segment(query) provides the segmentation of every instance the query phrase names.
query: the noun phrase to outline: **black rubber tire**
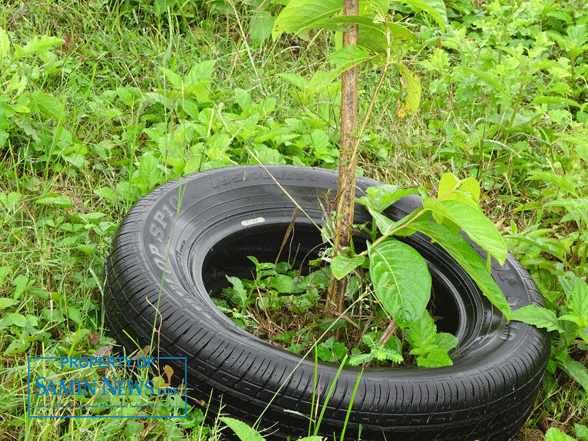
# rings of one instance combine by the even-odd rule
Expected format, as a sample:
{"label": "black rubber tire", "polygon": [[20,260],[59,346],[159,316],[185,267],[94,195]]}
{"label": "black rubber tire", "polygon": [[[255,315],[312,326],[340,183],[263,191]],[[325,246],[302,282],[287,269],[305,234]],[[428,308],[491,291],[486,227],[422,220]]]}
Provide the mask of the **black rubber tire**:
{"label": "black rubber tire", "polygon": [[[217,169],[193,174],[163,185],[140,200],[123,220],[115,236],[106,265],[105,306],[106,324],[113,336],[130,351],[137,348],[127,334],[141,346],[150,344],[155,319],[160,332],[153,340],[159,343],[155,356],[188,357],[189,396],[208,402],[212,391],[211,409],[217,409],[222,398],[223,412],[252,424],[262,415],[261,426],[277,429],[280,439],[307,435],[312,405],[315,374],[320,410],[339,366],[306,360],[252,336],[240,328],[216,308],[210,297],[227,284],[225,274],[249,277],[251,268],[247,255],[273,262],[294,211],[293,198],[316,223],[321,222],[323,212],[317,201],[335,195],[338,176],[332,171],[303,167],[281,166],[246,166]],[[439,306],[451,320],[444,329],[457,335],[460,344],[450,353],[454,366],[430,369],[412,368],[366,369],[359,384],[347,424],[345,439],[354,440],[506,441],[512,439],[525,422],[531,410],[546,367],[550,346],[548,334],[519,322],[508,322],[481,294],[466,272],[442,249],[421,235],[404,238],[429,261]],[[514,309],[530,304],[542,304],[542,296],[522,266],[509,254],[504,266],[493,263],[493,276]],[[339,376],[320,426],[320,433],[328,437],[341,432],[360,369],[345,367]],[[314,251],[322,239],[309,219],[301,213],[297,219],[293,249],[300,247],[299,259]],[[396,219],[417,208],[421,200],[409,196],[396,203],[386,214]],[[378,181],[357,179],[358,194]],[[365,210],[356,206],[356,223],[370,220]],[[185,375],[180,366],[174,366],[179,379]],[[160,305],[157,319],[153,305]]]}

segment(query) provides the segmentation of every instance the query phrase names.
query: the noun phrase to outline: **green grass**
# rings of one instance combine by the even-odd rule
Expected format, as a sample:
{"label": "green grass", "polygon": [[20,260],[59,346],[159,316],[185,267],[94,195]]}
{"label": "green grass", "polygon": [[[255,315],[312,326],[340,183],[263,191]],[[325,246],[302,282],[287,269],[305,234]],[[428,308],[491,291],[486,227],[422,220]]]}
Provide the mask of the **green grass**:
{"label": "green grass", "polygon": [[[0,50],[0,413],[0,439],[113,439],[141,433],[138,439],[219,439],[219,428],[201,425],[202,411],[194,409],[187,420],[27,419],[27,357],[89,355],[113,342],[104,333],[101,286],[105,256],[118,222],[134,202],[157,185],[190,172],[223,165],[269,162],[336,167],[338,128],[337,85],[308,96],[297,86],[323,68],[332,44],[324,33],[308,41],[293,38],[261,41],[253,29],[261,11],[275,14],[280,8],[259,2],[199,2],[159,12],[155,1],[22,1],[0,2],[0,23],[5,32]],[[361,174],[404,185],[424,184],[434,188],[444,171],[477,178],[486,191],[486,212],[505,233],[518,233],[530,240],[510,240],[511,250],[527,266],[555,311],[562,294],[557,277],[568,270],[581,277],[588,276],[586,223],[581,211],[571,211],[567,205],[544,205],[552,200],[588,200],[588,160],[586,82],[588,76],[586,10],[577,2],[516,1],[509,3],[448,1],[451,28],[443,38],[425,16],[398,5],[396,13],[405,15],[424,43],[408,59],[424,86],[420,112],[400,120],[394,113],[404,94],[397,72],[392,72],[379,96],[372,122],[364,137],[360,161]],[[518,440],[538,440],[552,426],[574,437],[574,424],[588,425],[586,390],[556,367],[548,374],[534,411]],[[360,75],[362,111],[366,110],[379,74],[368,70]],[[572,358],[587,366],[586,345],[578,341],[571,346]]]}

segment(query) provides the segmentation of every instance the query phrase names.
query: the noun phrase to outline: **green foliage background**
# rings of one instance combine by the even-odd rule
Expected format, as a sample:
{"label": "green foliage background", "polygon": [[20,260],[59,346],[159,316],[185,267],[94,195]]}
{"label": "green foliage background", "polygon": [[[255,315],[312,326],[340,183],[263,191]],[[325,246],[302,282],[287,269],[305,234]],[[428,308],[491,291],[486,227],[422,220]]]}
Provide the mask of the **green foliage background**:
{"label": "green foliage background", "polygon": [[[332,81],[338,60],[326,57],[337,48],[329,33],[311,33],[305,39],[286,34],[274,42],[270,35],[282,1],[72,0],[0,2],[0,346],[0,439],[92,439],[122,437],[132,439],[219,439],[221,423],[203,426],[201,410],[191,411],[189,420],[33,420],[27,418],[26,359],[33,356],[86,356],[115,343],[104,335],[101,299],[102,266],[118,222],[134,202],[156,186],[187,173],[234,164],[274,163],[337,167],[339,85]],[[531,272],[545,296],[549,313],[547,324],[555,333],[552,364],[531,418],[519,439],[550,439],[560,439],[556,429],[578,439],[586,439],[588,397],[586,323],[588,312],[584,277],[588,276],[588,162],[587,91],[588,7],[584,1],[544,0],[485,1],[448,0],[434,3],[447,22],[443,32],[434,17],[408,2],[391,3],[393,19],[410,28],[416,39],[414,50],[407,54],[405,65],[417,74],[423,88],[419,112],[404,114],[407,96],[407,75],[401,66],[391,72],[377,100],[372,122],[361,139],[360,173],[404,186],[424,185],[433,190],[446,170],[462,179],[472,175],[484,188],[485,212],[508,237],[509,248]],[[379,72],[367,69],[360,76],[360,112],[366,112]]]}

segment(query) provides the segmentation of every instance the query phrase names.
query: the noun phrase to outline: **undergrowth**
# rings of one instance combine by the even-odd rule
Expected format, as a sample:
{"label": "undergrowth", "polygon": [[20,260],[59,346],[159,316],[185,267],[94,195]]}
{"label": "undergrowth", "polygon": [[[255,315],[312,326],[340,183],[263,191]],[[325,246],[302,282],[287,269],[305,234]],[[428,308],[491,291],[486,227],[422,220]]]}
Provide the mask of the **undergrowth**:
{"label": "undergrowth", "polygon": [[[220,439],[224,424],[205,425],[203,410],[191,407],[188,420],[31,419],[27,417],[27,357],[88,356],[109,351],[114,342],[104,333],[101,284],[105,257],[117,224],[133,203],[156,186],[187,173],[225,165],[265,163],[310,165],[336,169],[338,130],[338,86],[317,87],[309,82],[315,72],[325,68],[327,49],[334,44],[324,31],[305,40],[286,36],[272,43],[270,24],[280,9],[280,1],[211,2],[150,0],[18,1],[0,3],[0,356],[0,438],[5,439],[133,439]],[[448,31],[442,36],[426,15],[396,4],[394,16],[410,25],[423,46],[408,62],[421,79],[423,94],[419,113],[401,117],[396,113],[403,99],[403,81],[396,71],[389,75],[376,103],[372,125],[363,136],[360,154],[360,174],[405,186],[435,187],[443,174],[450,170],[459,177],[475,176],[486,193],[483,209],[508,238],[511,251],[528,268],[547,300],[547,327],[555,333],[553,357],[533,414],[517,440],[563,439],[557,430],[577,439],[587,439],[584,426],[588,425],[586,316],[585,283],[587,264],[588,156],[586,95],[588,32],[585,2],[548,0],[474,2],[447,0]],[[365,112],[378,76],[374,72],[360,75],[361,111]]]}

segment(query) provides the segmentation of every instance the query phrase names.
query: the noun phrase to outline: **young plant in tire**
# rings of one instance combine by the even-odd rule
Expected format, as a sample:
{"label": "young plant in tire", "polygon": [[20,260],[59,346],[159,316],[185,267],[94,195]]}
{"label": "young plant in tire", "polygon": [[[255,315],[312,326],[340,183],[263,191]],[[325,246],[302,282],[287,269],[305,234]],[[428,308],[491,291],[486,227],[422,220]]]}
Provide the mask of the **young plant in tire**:
{"label": "young plant in tire", "polygon": [[[426,235],[442,247],[467,271],[483,293],[508,319],[510,315],[510,308],[504,296],[491,275],[491,258],[495,258],[502,266],[507,254],[505,240],[479,208],[480,188],[478,182],[472,178],[461,180],[451,173],[446,173],[440,180],[437,197],[429,196],[425,189],[404,189],[391,185],[385,185],[368,188],[367,193],[358,200],[372,215],[373,223],[368,232],[372,237],[366,252],[354,253],[352,248],[332,259],[331,266],[333,275],[338,278],[346,277],[361,265],[368,265],[375,297],[391,320],[389,327],[397,327],[405,332],[406,339],[410,345],[410,354],[417,356],[417,365],[432,367],[452,364],[447,352],[458,344],[454,336],[444,333],[437,334],[434,322],[426,309],[431,297],[432,279],[426,261],[416,250],[394,237],[410,235],[418,232]],[[395,222],[386,217],[386,209],[403,196],[419,193],[422,198],[422,207]],[[390,336],[380,338],[379,345],[371,345],[371,359],[383,356],[402,361],[401,353],[393,349],[398,345],[387,345]],[[485,262],[460,232],[464,233],[478,246],[487,252],[487,258]],[[364,354],[361,358],[350,359],[353,364],[370,360]]]}

